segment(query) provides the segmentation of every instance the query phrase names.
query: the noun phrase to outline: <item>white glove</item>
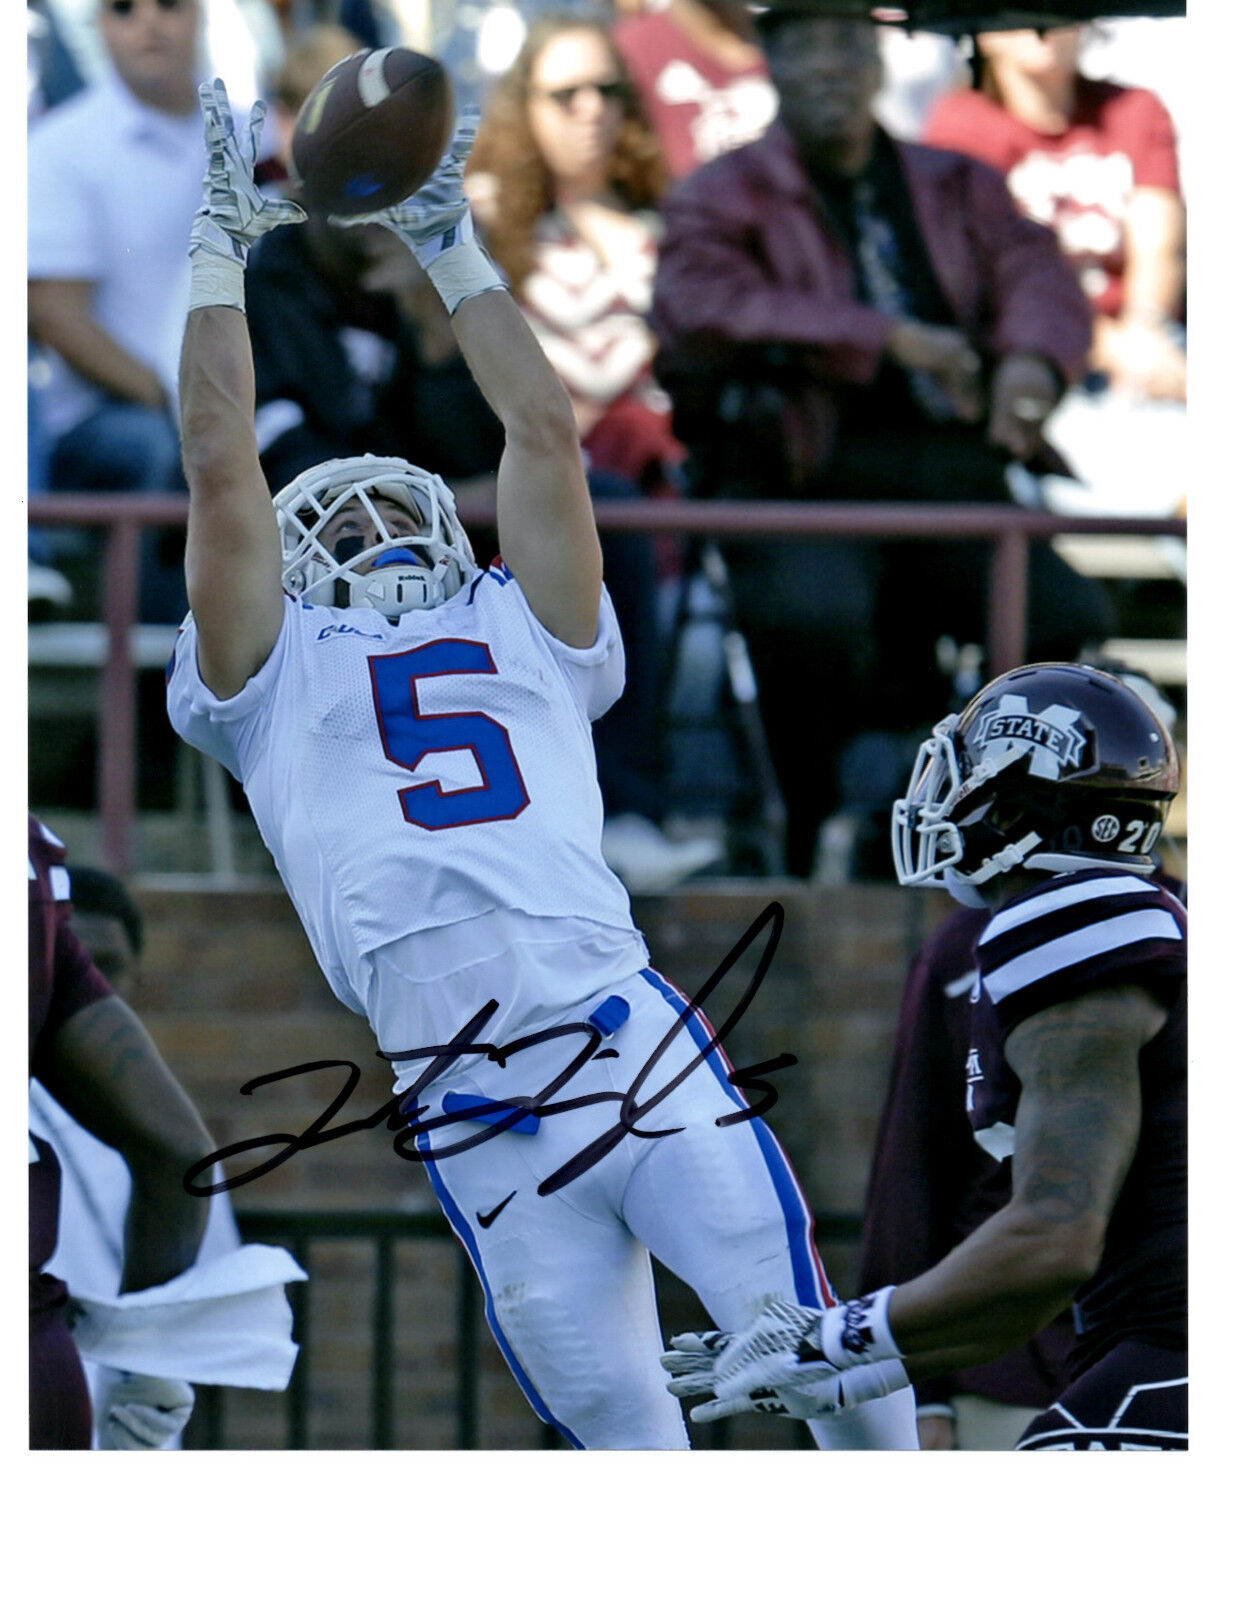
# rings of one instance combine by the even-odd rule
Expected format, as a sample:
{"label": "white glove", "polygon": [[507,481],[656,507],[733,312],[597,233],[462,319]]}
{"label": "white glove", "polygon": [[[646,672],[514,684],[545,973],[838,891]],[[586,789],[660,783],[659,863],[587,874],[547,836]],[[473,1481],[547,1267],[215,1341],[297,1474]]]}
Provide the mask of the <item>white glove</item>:
{"label": "white glove", "polygon": [[303,222],[307,213],[293,201],[260,192],[253,177],[266,110],[261,100],[253,104],[243,145],[236,133],[224,83],[219,78],[199,86],[198,92],[203,118],[208,160],[203,182],[203,200],[192,225],[189,250],[194,269],[190,308],[208,304],[226,304],[243,310],[243,270],[251,244],[278,225]]}
{"label": "white glove", "polygon": [[479,114],[473,109],[462,113],[448,151],[428,180],[408,200],[375,212],[345,217],[333,216],[329,219],[340,227],[376,223],[392,231],[408,246],[437,289],[451,314],[463,300],[506,285],[476,238],[469,204],[463,190],[463,177],[479,124]]}
{"label": "white glove", "polygon": [[[831,1321],[839,1335],[828,1343],[839,1346],[850,1309],[867,1307],[877,1296],[820,1311],[781,1300],[770,1303],[743,1334],[686,1334],[671,1340],[672,1349],[661,1357],[662,1365],[673,1375],[668,1391],[681,1397],[705,1394],[711,1398],[691,1411],[693,1421],[710,1421],[747,1410],[809,1419],[852,1407],[907,1386],[909,1380],[895,1347],[865,1355],[841,1351],[839,1359],[825,1360],[821,1350],[822,1328]],[[891,1290],[880,1292],[885,1305]]]}
{"label": "white glove", "polygon": [[100,1449],[148,1450],[165,1448],[183,1431],[192,1413],[195,1397],[193,1388],[183,1381],[140,1374],[121,1373],[102,1397],[98,1428]]}

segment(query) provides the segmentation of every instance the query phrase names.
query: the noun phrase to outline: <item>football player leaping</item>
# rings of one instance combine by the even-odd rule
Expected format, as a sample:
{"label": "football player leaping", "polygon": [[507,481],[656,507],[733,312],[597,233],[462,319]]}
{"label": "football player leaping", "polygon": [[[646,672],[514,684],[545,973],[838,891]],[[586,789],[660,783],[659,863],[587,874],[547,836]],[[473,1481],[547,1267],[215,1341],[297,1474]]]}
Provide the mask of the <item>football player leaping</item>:
{"label": "football player leaping", "polygon": [[[819,1309],[834,1302],[813,1246],[811,1217],[783,1153],[761,1121],[717,1127],[741,1102],[701,1016],[682,1026],[640,1087],[641,1105],[702,1055],[703,1063],[637,1123],[641,1138],[627,1134],[575,1180],[542,1195],[537,1186],[618,1123],[617,1105],[687,1007],[675,988],[651,969],[625,893],[599,853],[602,813],[589,726],[621,693],[624,670],[570,403],[474,235],[461,181],[473,129],[469,119],[430,182],[409,202],[373,217],[411,247],[445,301],[464,355],[506,433],[496,504],[501,560],[479,571],[444,483],[407,462],[367,457],[323,464],[268,499],[253,432],[254,381],[242,293],[247,247],[269,227],[302,220],[295,205],[259,195],[251,178],[258,123],[238,141],[219,83],[202,89],[209,161],[204,201],[191,238],[193,292],[181,367],[182,424],[190,506],[186,571],[192,612],[176,649],[168,706],[177,730],[236,774],[334,993],[368,1020],[396,1073],[440,1202],[480,1275],[491,1331],[533,1408],[578,1447],[680,1449],[688,1444],[680,1408],[664,1390],[649,1251],[692,1286],[717,1321],[740,1326],[770,1300],[788,1297]],[[813,1431],[822,1447],[916,1448],[913,1396],[896,1360],[839,1382]],[[494,1001],[479,1037],[502,1047],[559,1024],[576,1032],[520,1050],[506,1065],[465,1051],[431,1081],[411,1052],[450,1041]],[[584,1102],[564,1115],[527,1115],[495,1132],[512,1099],[534,1097],[583,1054],[561,1097]]]}
{"label": "football player leaping", "polygon": [[1151,880],[1152,852],[1180,780],[1170,735],[1133,689],[1106,673],[1078,666],[1038,665],[1016,670],[990,683],[961,714],[942,721],[922,747],[906,797],[894,807],[893,840],[897,875],[902,884],[942,884],[965,904],[988,905],[995,912],[979,940],[966,1104],[976,1138],[995,1159],[1012,1158],[1012,1199],[933,1268],[898,1286],[824,1310],[790,1303],[772,1304],[739,1334],[684,1335],[663,1358],[677,1395],[708,1397],[692,1414],[703,1418],[793,1401],[794,1415],[808,1414],[816,1388],[830,1405],[838,1375],[901,1355],[914,1377],[990,1361],[1034,1334],[1072,1300],[1078,1336],[1068,1388],[1023,1433],[1017,1449],[1177,1449],[1186,1447],[1186,913],[1178,900]]}

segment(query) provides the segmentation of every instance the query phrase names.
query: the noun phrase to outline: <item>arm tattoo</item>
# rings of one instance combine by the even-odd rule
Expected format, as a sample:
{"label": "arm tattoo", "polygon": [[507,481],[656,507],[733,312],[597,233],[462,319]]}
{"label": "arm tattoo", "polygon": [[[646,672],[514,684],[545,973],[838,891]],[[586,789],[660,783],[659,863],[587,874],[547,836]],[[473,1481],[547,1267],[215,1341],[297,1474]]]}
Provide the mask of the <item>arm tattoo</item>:
{"label": "arm tattoo", "polygon": [[78,1025],[73,1042],[74,1049],[97,1063],[97,1077],[110,1085],[121,1085],[138,1064],[150,1061],[151,1050],[143,1030],[131,1012],[102,1004],[88,1007],[77,1016]]}
{"label": "arm tattoo", "polygon": [[1053,1008],[1021,1024],[1010,1038],[1007,1056],[1022,1081],[1023,1091],[1017,1118],[1017,1149],[1014,1161],[1014,1187],[1026,1204],[1047,1222],[1064,1225],[1089,1219],[1105,1228],[1134,1153],[1140,1125],[1138,1051],[1145,1034],[1145,997],[1127,991],[1111,991]]}

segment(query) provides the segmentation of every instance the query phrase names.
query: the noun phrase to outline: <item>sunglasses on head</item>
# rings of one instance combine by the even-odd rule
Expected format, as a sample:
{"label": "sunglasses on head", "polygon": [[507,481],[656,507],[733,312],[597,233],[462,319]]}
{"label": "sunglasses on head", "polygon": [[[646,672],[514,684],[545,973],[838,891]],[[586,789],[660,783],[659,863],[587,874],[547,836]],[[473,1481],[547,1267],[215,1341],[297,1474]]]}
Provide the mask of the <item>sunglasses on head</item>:
{"label": "sunglasses on head", "polygon": [[[136,8],[136,0],[107,0],[107,10],[116,17],[126,17],[132,14]],[[186,9],[191,0],[154,0],[158,10],[172,12]]]}
{"label": "sunglasses on head", "polygon": [[626,95],[626,86],[619,80],[583,82],[554,89],[542,89],[533,91],[538,97],[551,100],[563,111],[573,111],[577,95],[586,90],[594,90],[605,102],[616,102],[624,100]]}

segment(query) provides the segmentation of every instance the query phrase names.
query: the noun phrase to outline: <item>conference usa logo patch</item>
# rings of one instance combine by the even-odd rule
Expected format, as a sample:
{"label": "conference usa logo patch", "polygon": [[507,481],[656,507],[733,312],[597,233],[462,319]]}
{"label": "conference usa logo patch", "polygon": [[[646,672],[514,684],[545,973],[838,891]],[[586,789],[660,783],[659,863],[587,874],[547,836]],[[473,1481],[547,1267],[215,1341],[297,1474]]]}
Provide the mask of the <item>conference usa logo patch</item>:
{"label": "conference usa logo patch", "polygon": [[985,755],[1004,753],[1009,747],[1031,752],[1029,775],[1056,780],[1068,769],[1080,768],[1085,744],[1085,730],[1077,727],[1081,712],[1055,704],[1040,712],[1031,712],[1024,696],[1004,694],[998,707],[987,712],[980,718],[975,734],[975,741]]}
{"label": "conference usa logo patch", "polygon": [[329,624],[317,634],[317,643],[329,638],[350,635],[376,641],[382,643],[382,636],[366,632],[349,624]]}

